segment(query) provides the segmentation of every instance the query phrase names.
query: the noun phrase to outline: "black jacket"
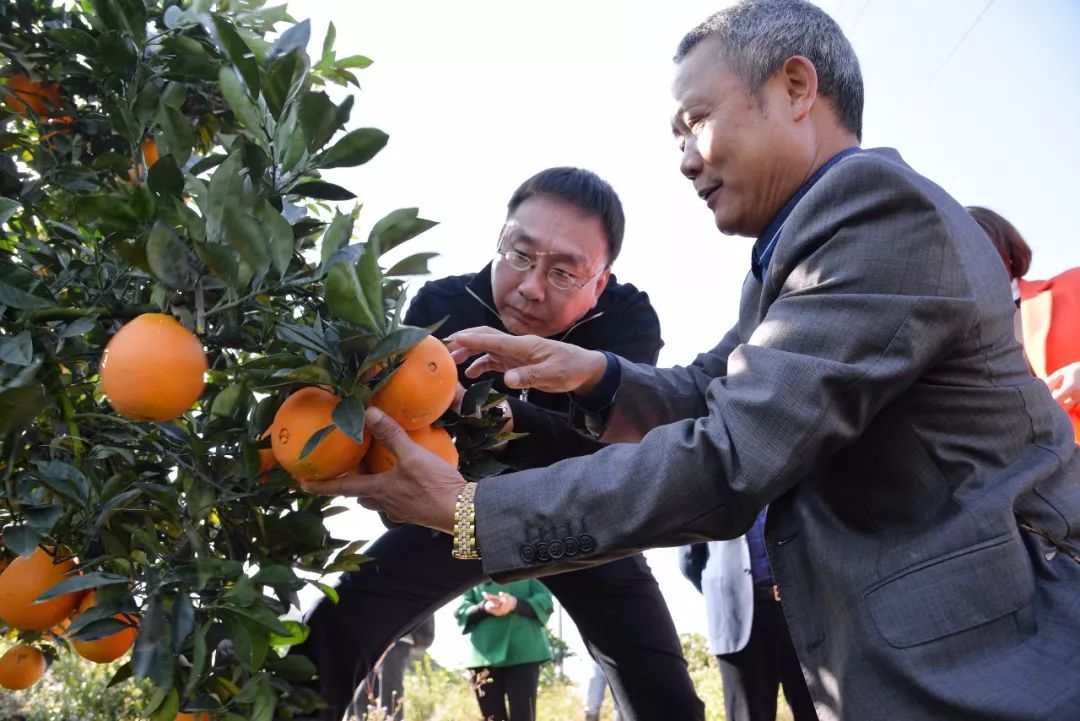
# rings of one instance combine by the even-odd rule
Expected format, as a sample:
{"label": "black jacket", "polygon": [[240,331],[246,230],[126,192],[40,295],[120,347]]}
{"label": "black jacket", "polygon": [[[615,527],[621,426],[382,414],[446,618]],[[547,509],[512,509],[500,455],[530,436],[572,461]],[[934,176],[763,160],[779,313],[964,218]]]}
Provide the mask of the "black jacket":
{"label": "black jacket", "polygon": [[[612,275],[595,307],[583,318],[555,339],[593,350],[606,350],[634,362],[655,364],[662,344],[658,318],[646,294],[630,284],[619,284]],[[496,391],[509,393],[515,432],[529,433],[528,437],[510,443],[499,459],[513,468],[543,467],[568,457],[587,455],[601,446],[579,434],[570,427],[567,418],[569,395],[530,391],[526,400],[520,400],[518,391],[510,391],[502,383],[501,374],[487,374],[484,378],[493,377]],[[496,311],[491,288],[491,264],[478,273],[448,277],[425,284],[410,305],[404,319],[406,324],[423,327],[447,318],[434,335],[441,338],[470,327],[487,326],[506,331]],[[459,377],[466,387],[475,380],[464,377],[465,364],[459,368]]]}

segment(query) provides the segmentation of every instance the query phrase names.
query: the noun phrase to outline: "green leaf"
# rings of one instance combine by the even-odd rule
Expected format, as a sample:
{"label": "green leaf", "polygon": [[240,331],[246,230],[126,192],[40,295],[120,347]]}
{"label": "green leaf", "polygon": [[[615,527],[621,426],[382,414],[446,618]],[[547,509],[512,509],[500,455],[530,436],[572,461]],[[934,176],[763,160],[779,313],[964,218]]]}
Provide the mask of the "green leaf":
{"label": "green leaf", "polygon": [[358,68],[363,69],[368,67],[374,62],[369,58],[362,55],[354,55],[338,60],[334,65],[336,68],[341,69]]}
{"label": "green leaf", "polygon": [[381,325],[368,305],[364,289],[361,285],[356,269],[351,264],[341,262],[331,266],[327,278],[325,296],[331,314],[335,317],[375,333],[381,331]]}
{"label": "green leaf", "polygon": [[62,461],[39,461],[34,462],[37,467],[43,482],[58,493],[78,503],[85,503],[89,497],[90,485],[85,475],[77,467]]}
{"label": "green leaf", "polygon": [[335,430],[335,426],[331,424],[320,429],[311,436],[305,444],[299,457],[300,460],[304,459],[314,451],[317,447],[329,434]]}
{"label": "green leaf", "polygon": [[380,255],[438,224],[436,221],[418,218],[418,208],[403,208],[391,212],[377,222],[369,234],[369,242],[376,242]]}
{"label": "green leaf", "polygon": [[112,688],[126,681],[132,677],[132,668],[130,662],[126,662],[119,667],[108,682],[105,688]]}
{"label": "green leaf", "polygon": [[422,275],[429,274],[428,261],[439,255],[438,253],[428,252],[411,255],[400,261],[384,273],[388,277],[394,277],[414,275]]}
{"label": "green leaf", "polygon": [[333,587],[321,582],[313,582],[316,587],[323,593],[326,598],[336,605],[340,602],[340,597],[336,589]]}
{"label": "green leaf", "polygon": [[163,101],[157,115],[157,120],[164,142],[161,150],[163,154],[171,154],[179,165],[186,163],[195,144],[195,134],[189,120],[182,112]]}
{"label": "green leaf", "polygon": [[336,39],[336,29],[332,20],[329,24],[327,32],[324,38],[324,42],[322,47],[321,58],[325,59],[333,52],[333,45]]}
{"label": "green leaf", "polygon": [[252,97],[257,97],[260,89],[260,79],[258,63],[251,50],[232,24],[224,17],[220,15],[213,15],[213,22],[218,34],[218,38],[227,56],[239,72],[250,92]]}
{"label": "green leaf", "polygon": [[268,69],[263,86],[262,91],[268,107],[276,120],[280,119],[284,109],[292,96],[298,88],[307,72],[306,57],[301,55],[299,50],[294,50],[275,59]]}
{"label": "green leaf", "polygon": [[27,525],[10,525],[3,529],[2,537],[5,546],[14,551],[20,556],[27,557],[33,553],[44,536],[31,526]]}
{"label": "green leaf", "polygon": [[268,202],[264,200],[261,209],[260,219],[264,228],[268,231],[271,260],[272,266],[279,276],[284,277],[292,260],[295,247],[295,241],[292,228],[287,219]]}
{"label": "green leaf", "polygon": [[91,56],[95,55],[97,50],[97,42],[95,38],[84,30],[72,27],[46,29],[45,34],[49,39],[67,49]]}
{"label": "green leaf", "polygon": [[359,166],[371,160],[386,144],[388,140],[388,135],[382,131],[374,128],[361,128],[348,133],[317,159],[318,167],[326,168]]}
{"label": "green leaf", "polygon": [[0,223],[5,223],[13,216],[16,211],[20,210],[22,206],[18,201],[5,197],[0,197]]}
{"label": "green leaf", "polygon": [[287,192],[290,194],[317,199],[337,201],[351,200],[357,197],[352,192],[340,186],[323,181],[310,181],[296,184]]}
{"label": "green leaf", "polygon": [[402,355],[414,347],[430,334],[426,329],[404,326],[391,333],[377,343],[367,355],[360,369],[361,374],[394,356]]}
{"label": "green leaf", "polygon": [[151,230],[146,245],[146,257],[150,268],[155,277],[169,287],[179,290],[186,290],[190,281],[190,266],[187,248],[170,226],[158,221]]}
{"label": "green leaf", "polygon": [[217,277],[225,281],[230,285],[235,287],[239,285],[239,268],[236,256],[230,248],[214,243],[204,243],[195,240],[193,244],[198,256]]}
{"label": "green leaf", "polygon": [[24,512],[27,523],[36,531],[43,534],[47,534],[51,532],[58,520],[62,517],[65,510],[63,504],[56,502],[42,506],[30,506],[24,507]]}
{"label": "green leaf", "polygon": [[105,586],[119,584],[127,584],[130,579],[125,576],[102,572],[91,572],[69,578],[62,582],[53,586],[38,596],[36,601],[44,601],[73,592],[99,588]]}
{"label": "green leaf", "polygon": [[332,357],[337,355],[320,332],[313,327],[279,322],[275,329],[275,334],[278,339],[290,343],[295,343],[318,354],[322,354]]}
{"label": "green leaf", "polygon": [[152,721],[174,721],[179,712],[180,706],[179,696],[176,689],[171,689],[165,696],[161,704],[154,709],[149,718]]}
{"label": "green leaf", "polygon": [[22,310],[50,307],[52,304],[44,299],[15,287],[0,280],[0,306],[6,306]]}
{"label": "green leaf", "polygon": [[29,331],[23,331],[13,337],[7,338],[0,338],[0,361],[20,366],[27,366],[32,362],[33,350],[32,338]]}
{"label": "green leaf", "polygon": [[159,196],[181,198],[184,192],[184,176],[176,161],[170,153],[159,158],[159,160],[147,170],[147,183],[150,189]]}
{"label": "green leaf", "polygon": [[284,31],[271,48],[267,55],[267,61],[272,62],[280,56],[296,51],[304,52],[310,39],[310,20],[305,20]]}
{"label": "green leaf", "polygon": [[173,650],[178,653],[182,650],[187,639],[193,631],[195,626],[195,610],[192,600],[187,593],[182,592],[176,596],[170,615],[170,622]]}
{"label": "green leaf", "polygon": [[211,406],[210,418],[238,417],[242,414],[246,414],[247,407],[244,401],[250,399],[251,395],[242,384],[235,383],[228,386],[215,396]]}
{"label": "green leaf", "polygon": [[335,425],[348,436],[359,443],[364,443],[364,427],[365,423],[364,412],[365,408],[358,398],[348,397],[341,400],[333,410],[332,419]]}
{"label": "green leaf", "polygon": [[267,667],[277,675],[291,682],[303,682],[312,678],[317,670],[313,662],[305,656],[294,654],[283,657],[272,659],[267,663]]}
{"label": "green leaf", "polygon": [[229,157],[221,153],[216,153],[207,156],[193,165],[188,171],[192,176],[196,176],[219,165]]}
{"label": "green leaf", "polygon": [[475,383],[468,388],[463,396],[461,404],[460,415],[465,416],[472,416],[479,412],[489,395],[493,385],[493,380],[490,379]]}
{"label": "green leaf", "polygon": [[267,565],[259,570],[259,571],[253,578],[254,582],[268,585],[289,584],[297,584],[299,580],[293,570],[287,566],[281,565]]}
{"label": "green leaf", "polygon": [[156,687],[163,689],[171,689],[173,685],[174,671],[176,660],[170,641],[170,627],[159,597],[153,595],[145,608],[134,646],[131,663],[135,677],[150,679]]}
{"label": "green leaf", "polygon": [[224,209],[224,230],[228,241],[238,253],[243,260],[258,274],[264,274],[270,266],[271,258],[269,245],[260,224],[243,209],[235,206],[229,206]]}
{"label": "green leaf", "polygon": [[219,86],[223,96],[242,126],[248,129],[259,144],[265,144],[265,134],[263,130],[262,118],[257,107],[252,100],[236,70],[228,66],[222,66],[219,72]]}
{"label": "green leaf", "polygon": [[343,214],[337,211],[333,220],[324,233],[321,242],[321,261],[324,265],[341,247],[347,245],[352,236],[355,217],[351,214]]}
{"label": "green leaf", "polygon": [[48,405],[50,401],[39,384],[26,385],[28,386],[10,388],[0,391],[0,440],[12,432],[20,430],[33,421],[36,416]]}
{"label": "green leaf", "polygon": [[304,642],[310,634],[310,628],[301,622],[294,620],[286,620],[282,622],[289,632],[283,635],[273,634],[270,638],[270,644],[275,647],[298,645]]}
{"label": "green leaf", "polygon": [[356,265],[357,276],[365,295],[367,306],[371,310],[378,325],[377,330],[381,331],[385,325],[385,320],[383,292],[383,278],[378,263],[378,251],[377,246],[373,248],[370,243],[364,245],[365,252],[361,255]]}
{"label": "green leaf", "polygon": [[337,128],[335,112],[336,107],[325,92],[305,92],[300,101],[298,111],[298,119],[307,141],[307,148],[313,152],[323,147],[330,139]]}
{"label": "green leaf", "polygon": [[195,631],[191,659],[192,666],[185,689],[185,696],[189,695],[199,682],[205,669],[208,655],[207,650],[206,636],[213,622],[208,622]]}

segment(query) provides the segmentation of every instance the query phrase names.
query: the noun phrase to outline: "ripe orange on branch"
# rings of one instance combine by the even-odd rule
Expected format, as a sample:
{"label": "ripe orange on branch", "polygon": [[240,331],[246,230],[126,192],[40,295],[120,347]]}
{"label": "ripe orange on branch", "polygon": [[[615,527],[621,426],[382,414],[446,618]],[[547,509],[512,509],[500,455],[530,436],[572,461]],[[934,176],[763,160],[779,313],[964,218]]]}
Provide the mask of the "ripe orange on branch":
{"label": "ripe orange on branch", "polygon": [[326,480],[356,469],[366,453],[371,441],[370,434],[365,430],[364,443],[358,443],[340,430],[336,428],[323,438],[306,457],[300,457],[307,443],[320,429],[333,424],[332,415],[341,398],[321,388],[310,386],[296,391],[283,402],[276,414],[270,430],[274,456],[284,469],[295,477],[310,480]]}
{"label": "ripe orange on branch", "polygon": [[[441,457],[456,468],[459,461],[459,454],[450,435],[443,427],[426,426],[422,428],[406,432],[412,441]],[[387,448],[377,441],[374,441],[366,459],[368,468],[373,473],[379,473],[393,468],[397,463],[397,457]]]}
{"label": "ripe orange on branch", "polygon": [[6,96],[6,105],[12,112],[25,117],[28,113],[28,108],[38,115],[44,116],[61,105],[61,95],[59,85],[55,83],[45,85],[32,81],[26,74],[16,74],[9,78],[7,87],[16,97]]}
{"label": "ripe orange on branch", "polygon": [[43,593],[67,578],[75,563],[69,559],[58,564],[46,551],[39,547],[28,557],[20,557],[13,560],[0,576],[0,617],[9,625],[20,630],[45,631],[62,622],[74,610],[80,599],[80,593],[71,593],[40,602],[34,602]]}
{"label": "ripe orange on branch", "polygon": [[[137,635],[137,629],[133,627],[128,627],[104,638],[92,640],[83,640],[73,639],[71,642],[77,653],[84,658],[97,663],[109,663],[123,656],[130,650],[134,643]],[[84,613],[94,605],[96,594],[92,592],[85,595],[78,608],[78,614]],[[113,618],[126,622],[131,621],[123,614],[115,614]]]}
{"label": "ripe orange on branch", "polygon": [[0,656],[0,687],[12,690],[22,690],[30,687],[40,679],[46,670],[46,663],[43,653],[37,648],[26,645],[16,645]]}
{"label": "ripe orange on branch", "polygon": [[440,417],[452,405],[457,385],[457,369],[449,352],[441,340],[428,336],[406,353],[403,361],[387,382],[372,399],[372,404],[389,415],[406,431],[413,431],[428,426]]}
{"label": "ripe orange on branch", "polygon": [[183,414],[201,395],[205,386],[204,375],[208,368],[206,356],[200,340],[171,316],[157,313],[148,313],[139,316],[124,325],[107,344],[101,360],[100,375],[102,388],[112,407],[119,413],[135,420],[160,422],[173,419]]}

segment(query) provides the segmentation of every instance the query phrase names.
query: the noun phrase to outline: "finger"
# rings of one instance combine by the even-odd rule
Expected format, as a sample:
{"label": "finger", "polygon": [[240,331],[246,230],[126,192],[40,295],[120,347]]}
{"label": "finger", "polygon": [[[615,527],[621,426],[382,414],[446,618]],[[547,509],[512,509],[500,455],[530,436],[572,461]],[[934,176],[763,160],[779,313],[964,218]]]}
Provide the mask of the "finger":
{"label": "finger", "polygon": [[461,331],[453,335],[456,347],[474,352],[483,352],[502,356],[524,362],[530,359],[535,352],[538,339],[534,336],[516,336],[496,331],[492,332]]}
{"label": "finger", "polygon": [[385,473],[372,475],[349,474],[326,480],[304,480],[300,482],[304,491],[317,495],[335,495],[361,497],[372,497],[376,495],[378,488],[386,481],[382,478],[393,471],[389,471]]}
{"label": "finger", "polygon": [[1046,385],[1052,390],[1056,390],[1061,388],[1064,382],[1064,376],[1059,370],[1046,378]]}
{"label": "finger", "polygon": [[406,454],[412,452],[416,445],[393,419],[381,410],[370,406],[365,413],[365,422],[375,439],[400,459]]}
{"label": "finger", "polygon": [[504,372],[508,366],[501,359],[488,355],[483,355],[466,368],[465,373],[466,377],[472,378],[476,378],[487,372]]}

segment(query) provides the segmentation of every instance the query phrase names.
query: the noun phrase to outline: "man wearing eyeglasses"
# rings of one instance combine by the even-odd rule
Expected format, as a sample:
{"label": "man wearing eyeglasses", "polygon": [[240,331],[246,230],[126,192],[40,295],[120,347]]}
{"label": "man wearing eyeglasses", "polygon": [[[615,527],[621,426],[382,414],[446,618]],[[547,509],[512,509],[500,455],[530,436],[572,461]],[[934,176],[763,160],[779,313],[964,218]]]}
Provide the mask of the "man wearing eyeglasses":
{"label": "man wearing eyeglasses", "polygon": [[[441,336],[484,324],[512,334],[552,338],[587,349],[609,351],[638,362],[654,364],[662,344],[657,316],[645,294],[631,285],[617,283],[610,269],[620,250],[624,227],[623,207],[613,189],[593,173],[578,168],[550,168],[525,181],[512,195],[493,261],[477,273],[445,278],[423,286],[404,317],[407,325],[426,326],[447,318],[436,333]],[[453,559],[451,537],[406,524],[389,530],[365,552],[374,560],[342,578],[338,590],[340,603],[321,602],[310,616],[311,636],[297,650],[312,659],[319,670],[319,691],[329,705],[321,717],[338,721],[349,703],[358,679],[363,679],[384,649],[423,617],[485,579],[480,561]],[[703,720],[705,711],[693,688],[671,616],[644,557],[639,554],[604,565],[553,576],[544,581],[575,622],[590,652],[603,666],[624,721],[658,719]],[[591,453],[601,446],[571,429],[566,416],[570,402],[566,393],[508,391],[499,375],[493,378],[499,391],[510,392],[508,430],[529,435],[507,444],[499,458],[513,469],[543,467],[562,459]],[[541,561],[590,553],[595,542],[586,521],[572,527],[536,526],[530,547]],[[514,612],[529,614],[529,604],[520,604]]]}

